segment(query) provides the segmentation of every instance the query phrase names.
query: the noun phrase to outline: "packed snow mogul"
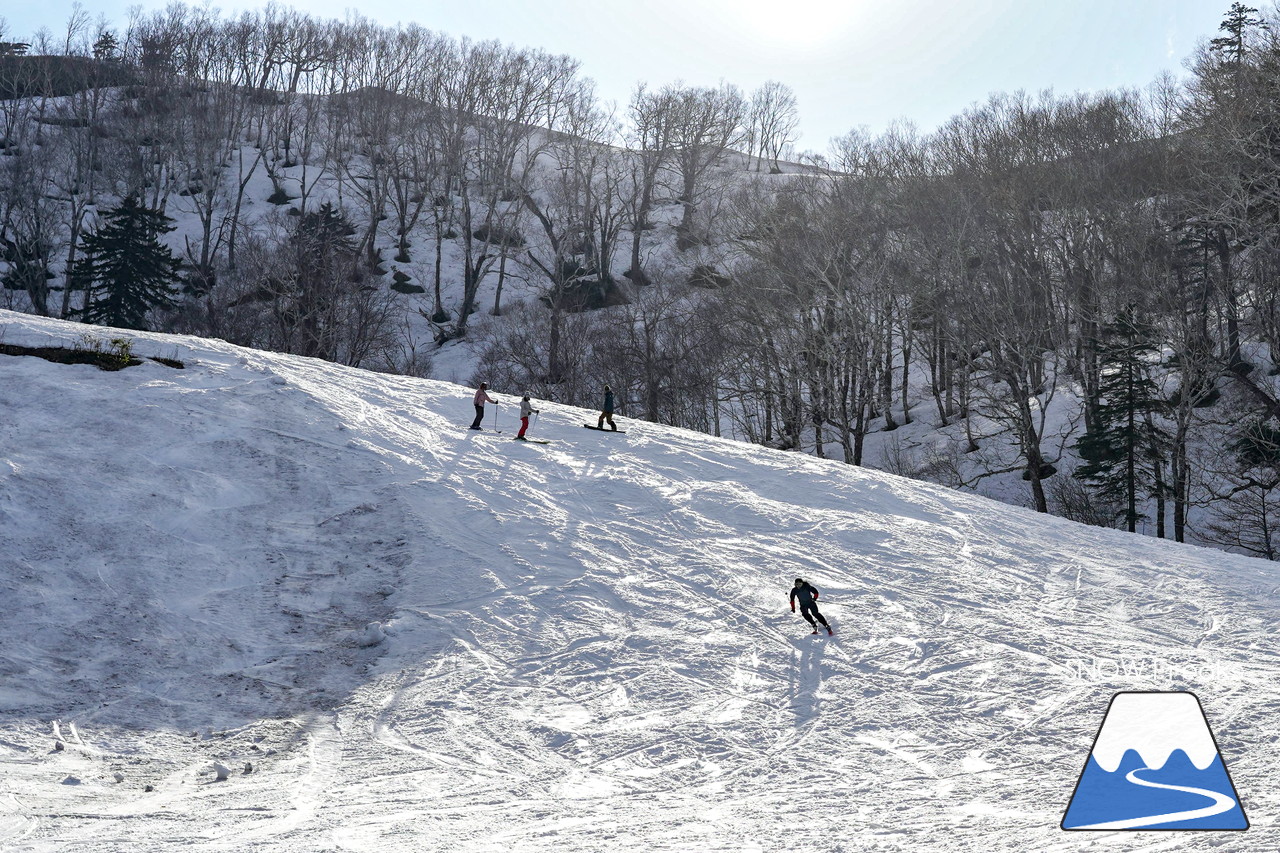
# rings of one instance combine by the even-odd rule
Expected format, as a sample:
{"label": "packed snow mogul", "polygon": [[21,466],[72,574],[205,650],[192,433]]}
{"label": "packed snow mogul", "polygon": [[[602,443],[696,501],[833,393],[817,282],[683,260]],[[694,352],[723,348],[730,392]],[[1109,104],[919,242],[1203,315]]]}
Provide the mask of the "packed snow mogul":
{"label": "packed snow mogul", "polygon": [[790,594],[791,611],[795,613],[797,598],[800,603],[800,613],[813,629],[812,634],[819,634],[815,620],[827,629],[828,635],[833,635],[833,631],[827,621],[818,610],[817,603],[819,592],[816,588],[801,578],[796,578]]}
{"label": "packed snow mogul", "polygon": [[469,429],[480,430],[482,421],[484,416],[484,403],[487,402],[497,405],[498,401],[490,397],[487,393],[487,383],[481,382],[474,398],[475,418]]}
{"label": "packed snow mogul", "polygon": [[606,384],[604,387],[604,406],[598,420],[597,429],[603,429],[606,419],[613,431],[617,431],[617,427],[613,419],[613,414],[615,406],[615,401],[614,394],[610,386]]}
{"label": "packed snow mogul", "polygon": [[528,428],[530,415],[540,411],[533,408],[531,404],[530,396],[527,392],[522,398],[520,406],[520,411],[521,427],[515,439],[525,440],[525,434]]}

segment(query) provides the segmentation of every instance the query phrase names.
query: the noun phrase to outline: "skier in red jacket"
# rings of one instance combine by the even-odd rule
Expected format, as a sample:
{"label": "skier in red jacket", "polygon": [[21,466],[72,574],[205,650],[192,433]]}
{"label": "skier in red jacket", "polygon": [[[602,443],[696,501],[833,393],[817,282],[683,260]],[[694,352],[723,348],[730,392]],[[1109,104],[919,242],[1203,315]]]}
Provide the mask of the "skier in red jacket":
{"label": "skier in red jacket", "polygon": [[816,588],[801,578],[796,578],[790,594],[791,611],[795,612],[797,599],[799,599],[801,608],[800,613],[813,628],[812,634],[819,634],[815,620],[827,629],[828,635],[833,635],[833,630],[826,620],[818,610],[817,603],[819,592]]}

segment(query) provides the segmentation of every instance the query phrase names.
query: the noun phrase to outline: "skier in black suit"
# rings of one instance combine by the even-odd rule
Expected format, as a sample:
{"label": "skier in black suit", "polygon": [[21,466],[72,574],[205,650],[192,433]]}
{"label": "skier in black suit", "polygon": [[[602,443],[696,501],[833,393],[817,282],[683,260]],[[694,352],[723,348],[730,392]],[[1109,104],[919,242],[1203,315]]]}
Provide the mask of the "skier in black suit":
{"label": "skier in black suit", "polygon": [[828,635],[833,635],[833,630],[826,620],[818,610],[817,603],[819,592],[816,588],[801,578],[796,578],[790,593],[791,610],[795,613],[797,598],[801,608],[800,613],[813,628],[812,634],[819,634],[815,620],[827,629]]}

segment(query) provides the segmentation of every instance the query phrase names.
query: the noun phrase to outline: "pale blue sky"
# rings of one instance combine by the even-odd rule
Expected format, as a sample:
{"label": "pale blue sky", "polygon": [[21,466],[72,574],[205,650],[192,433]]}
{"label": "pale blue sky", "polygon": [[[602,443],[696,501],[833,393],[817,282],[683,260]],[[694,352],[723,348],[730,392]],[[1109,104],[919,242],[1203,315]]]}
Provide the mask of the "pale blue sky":
{"label": "pale blue sky", "polygon": [[[1213,36],[1231,0],[799,0],[420,0],[414,4],[369,0],[354,8],[348,0],[306,0],[289,5],[322,17],[345,17],[349,8],[387,24],[410,21],[457,36],[492,38],[573,56],[598,84],[601,97],[624,106],[635,83],[642,80],[656,86],[679,79],[698,86],[728,81],[747,91],[772,78],[796,90],[802,117],[800,149],[824,150],[829,139],[862,124],[878,133],[896,118],[910,119],[926,132],[993,91],[1054,89],[1063,92],[1145,86],[1163,70],[1183,75],[1183,63],[1199,39]],[[45,25],[56,33],[67,19],[73,0],[44,0],[40,3],[4,4],[9,34],[23,38]],[[85,0],[88,12],[122,23],[133,0]],[[212,4],[230,13],[262,4],[235,1]],[[161,8],[164,0],[146,0],[142,8]]]}

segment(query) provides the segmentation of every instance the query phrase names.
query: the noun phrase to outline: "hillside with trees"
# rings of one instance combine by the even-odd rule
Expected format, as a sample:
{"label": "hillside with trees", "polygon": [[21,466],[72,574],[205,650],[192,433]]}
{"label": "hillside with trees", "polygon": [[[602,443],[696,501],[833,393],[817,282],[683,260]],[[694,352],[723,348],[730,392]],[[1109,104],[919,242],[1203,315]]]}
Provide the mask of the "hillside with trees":
{"label": "hillside with trees", "polygon": [[[355,18],[331,22],[279,7],[230,18],[179,4],[111,31],[74,16],[61,36],[28,44],[0,31],[0,308],[194,334],[392,372],[468,381],[588,406],[606,381],[619,391],[625,415],[885,469],[1093,523],[1280,558],[1280,391],[1275,354],[1280,343],[1280,17],[1235,2],[1189,62],[1186,79],[1159,79],[1142,91],[994,95],[926,135],[905,124],[878,136],[852,130],[820,155],[794,156],[799,105],[782,82],[746,94],[734,86],[637,85],[627,105],[602,105],[573,58]],[[130,250],[150,259],[148,287],[111,288],[102,236],[129,206],[142,224]]]}

